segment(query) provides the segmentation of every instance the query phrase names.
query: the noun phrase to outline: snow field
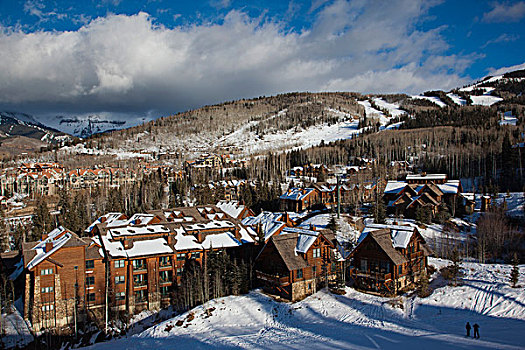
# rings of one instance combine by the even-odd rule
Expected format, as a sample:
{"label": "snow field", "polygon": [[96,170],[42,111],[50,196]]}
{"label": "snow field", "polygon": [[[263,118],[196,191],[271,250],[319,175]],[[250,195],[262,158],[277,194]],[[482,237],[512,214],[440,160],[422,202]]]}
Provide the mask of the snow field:
{"label": "snow field", "polygon": [[[242,296],[232,296],[211,301],[184,314],[159,324],[135,336],[95,345],[93,349],[106,349],[123,348],[129,349],[160,348],[213,348],[302,349],[306,348],[335,349],[434,349],[457,348],[500,349],[521,349],[525,344],[521,334],[525,326],[525,295],[523,288],[513,289],[508,285],[509,265],[484,265],[464,262],[463,267],[465,275],[462,287],[438,287],[429,298],[422,299],[415,297],[403,296],[391,299],[360,293],[348,287],[344,296],[334,295],[324,289],[298,303],[278,303],[258,291]],[[480,324],[481,339],[465,338],[464,326],[467,321]],[[438,267],[448,265],[447,261],[431,258],[430,263]],[[521,266],[520,284],[525,283],[525,266]]]}

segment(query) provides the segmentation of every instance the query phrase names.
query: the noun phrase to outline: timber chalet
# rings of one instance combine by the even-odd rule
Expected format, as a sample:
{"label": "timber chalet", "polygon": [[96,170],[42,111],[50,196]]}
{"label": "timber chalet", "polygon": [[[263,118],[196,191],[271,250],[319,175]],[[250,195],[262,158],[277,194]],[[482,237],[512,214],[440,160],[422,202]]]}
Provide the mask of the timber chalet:
{"label": "timber chalet", "polygon": [[357,289],[384,294],[394,294],[405,288],[410,286],[419,281],[422,275],[426,273],[428,265],[428,257],[430,250],[427,246],[424,239],[417,228],[409,226],[370,224],[365,227],[360,236],[356,248],[352,251],[353,265],[350,270],[350,275],[354,282]]}
{"label": "timber chalet", "polygon": [[262,284],[265,291],[292,301],[297,301],[316,292],[317,288],[322,285],[327,285],[329,281],[334,280],[337,268],[335,247],[336,248],[335,238],[331,231],[319,231],[285,227],[280,233],[272,236],[268,241],[256,259],[255,263],[256,275],[258,279]]}
{"label": "timber chalet", "polygon": [[423,174],[418,175],[407,175],[405,181],[388,181],[384,191],[383,198],[387,205],[387,211],[399,215],[403,214],[407,217],[414,218],[418,209],[423,208],[427,208],[433,217],[438,212],[440,204],[448,204],[455,210],[456,200],[462,191],[460,180],[448,180],[446,174]]}

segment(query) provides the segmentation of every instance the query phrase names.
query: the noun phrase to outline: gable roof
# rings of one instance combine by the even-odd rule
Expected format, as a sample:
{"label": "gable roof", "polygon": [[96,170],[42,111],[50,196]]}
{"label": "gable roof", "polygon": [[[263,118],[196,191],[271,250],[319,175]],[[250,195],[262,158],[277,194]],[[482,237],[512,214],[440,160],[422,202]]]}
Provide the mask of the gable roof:
{"label": "gable roof", "polygon": [[367,238],[372,240],[376,242],[385,253],[392,261],[395,265],[399,265],[407,262],[406,258],[393,247],[392,241],[391,234],[389,229],[379,230],[370,232],[367,236]]}
{"label": "gable roof", "polygon": [[[28,269],[32,269],[60,249],[66,247],[87,246],[87,243],[82,240],[74,233],[60,226],[49,233],[46,238],[36,242],[25,243],[23,246],[24,264]],[[48,244],[51,243],[52,245],[48,251]]]}
{"label": "gable roof", "polygon": [[289,271],[295,270],[302,269],[308,266],[307,261],[301,256],[296,254],[295,250],[297,245],[298,233],[292,233],[284,235],[274,236],[271,239],[277,251],[281,257]]}

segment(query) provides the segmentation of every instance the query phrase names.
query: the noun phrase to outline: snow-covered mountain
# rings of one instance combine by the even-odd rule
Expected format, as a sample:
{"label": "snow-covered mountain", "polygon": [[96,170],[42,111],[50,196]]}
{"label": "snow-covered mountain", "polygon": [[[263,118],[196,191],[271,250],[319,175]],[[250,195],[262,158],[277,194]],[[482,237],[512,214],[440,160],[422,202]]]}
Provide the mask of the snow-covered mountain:
{"label": "snow-covered mountain", "polygon": [[126,128],[132,126],[128,124],[126,120],[113,120],[104,118],[98,115],[89,115],[85,116],[57,116],[46,121],[46,124],[51,125],[55,128],[69,134],[82,138],[86,138],[92,135],[109,131]]}

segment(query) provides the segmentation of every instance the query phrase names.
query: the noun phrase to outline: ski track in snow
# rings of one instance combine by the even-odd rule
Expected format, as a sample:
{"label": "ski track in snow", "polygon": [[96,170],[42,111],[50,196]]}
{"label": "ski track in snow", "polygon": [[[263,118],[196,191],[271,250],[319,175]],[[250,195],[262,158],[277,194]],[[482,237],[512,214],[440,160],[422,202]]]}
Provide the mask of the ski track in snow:
{"label": "ski track in snow", "polygon": [[[455,287],[447,286],[436,289],[430,297],[423,299],[416,296],[404,296],[393,299],[363,294],[348,287],[346,296],[335,295],[323,290],[297,303],[277,303],[258,291],[242,296],[231,296],[211,301],[192,310],[196,318],[190,322],[186,319],[188,312],[150,328],[137,335],[94,345],[93,349],[116,349],[174,348],[183,349],[213,348],[302,349],[306,348],[335,349],[430,349],[459,348],[500,349],[519,349],[525,346],[520,330],[525,329],[525,294],[522,289],[513,289],[507,284],[511,266],[468,263],[462,263],[464,275],[462,285]],[[464,326],[467,321],[480,324],[481,340],[464,338]],[[440,268],[451,263],[440,259],[430,259],[430,263]],[[521,265],[520,283],[525,283],[525,266]],[[210,317],[206,316],[205,309],[215,308]],[[185,325],[178,327],[174,324],[179,320],[183,320]],[[391,306],[397,301],[403,308]]]}

